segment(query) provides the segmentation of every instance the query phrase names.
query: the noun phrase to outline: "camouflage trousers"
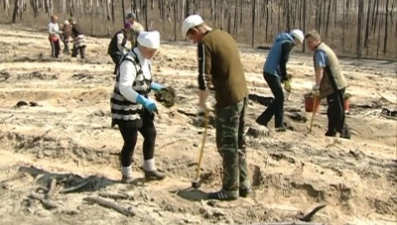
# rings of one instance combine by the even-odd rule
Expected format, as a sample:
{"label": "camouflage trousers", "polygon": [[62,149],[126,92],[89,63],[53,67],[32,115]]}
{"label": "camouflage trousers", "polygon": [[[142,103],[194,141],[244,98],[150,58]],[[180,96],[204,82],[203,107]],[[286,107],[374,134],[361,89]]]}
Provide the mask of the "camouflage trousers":
{"label": "camouflage trousers", "polygon": [[247,104],[247,98],[244,98],[244,100],[232,105],[222,108],[216,110],[216,140],[217,148],[223,160],[223,185],[222,190],[228,192],[233,195],[238,193],[239,188],[248,188],[250,184],[248,176],[248,172],[246,158],[245,137],[244,133],[245,129],[245,119]]}

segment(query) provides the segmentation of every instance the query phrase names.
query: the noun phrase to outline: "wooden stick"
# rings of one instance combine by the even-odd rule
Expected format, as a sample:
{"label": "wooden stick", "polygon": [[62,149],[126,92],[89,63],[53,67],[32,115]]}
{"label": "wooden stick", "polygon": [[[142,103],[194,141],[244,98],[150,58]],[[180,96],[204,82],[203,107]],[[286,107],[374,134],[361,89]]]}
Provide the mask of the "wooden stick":
{"label": "wooden stick", "polygon": [[[318,205],[317,205],[313,207],[313,208],[309,210],[300,218],[299,219],[299,220],[307,222],[311,221],[313,217],[317,212],[327,206],[325,205],[327,204],[323,203]],[[333,142],[336,144],[337,142],[338,141]]]}
{"label": "wooden stick", "polygon": [[131,217],[136,215],[135,212],[132,211],[131,207],[126,208],[119,205],[115,203],[104,199],[105,198],[97,197],[87,197],[83,199],[83,200],[100,205],[106,208],[112,209],[126,216],[131,216]]}
{"label": "wooden stick", "polygon": [[32,193],[28,196],[33,199],[39,200],[44,207],[44,208],[49,209],[53,209],[58,208],[58,204],[55,203],[50,200],[45,199],[44,196],[41,195],[36,193]]}
{"label": "wooden stick", "polygon": [[58,192],[60,193],[67,193],[77,191],[81,189],[87,185],[90,181],[88,178],[86,181],[84,181],[78,185],[63,189]]}
{"label": "wooden stick", "polygon": [[129,195],[124,193],[115,193],[103,192],[98,194],[100,195],[98,196],[106,198],[111,198],[116,200],[121,199],[132,199],[132,196]]}
{"label": "wooden stick", "polygon": [[50,183],[49,189],[46,195],[46,198],[49,199],[54,195],[55,190],[57,181],[56,179],[52,179]]}

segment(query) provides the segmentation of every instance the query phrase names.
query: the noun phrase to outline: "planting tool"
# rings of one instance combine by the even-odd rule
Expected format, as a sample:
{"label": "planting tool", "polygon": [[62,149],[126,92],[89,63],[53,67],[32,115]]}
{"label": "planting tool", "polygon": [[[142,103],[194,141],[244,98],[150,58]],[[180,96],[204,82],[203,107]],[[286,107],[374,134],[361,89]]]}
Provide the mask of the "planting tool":
{"label": "planting tool", "polygon": [[201,145],[199,153],[199,157],[198,161],[196,174],[195,179],[192,183],[192,187],[195,188],[199,188],[200,184],[199,179],[200,172],[202,160],[204,150],[205,142],[206,142],[207,130],[209,122],[209,115],[210,110],[207,108],[205,111],[204,131],[203,133]]}
{"label": "planting tool", "polygon": [[312,113],[310,126],[309,133],[311,133],[313,125],[315,115],[316,111],[315,109],[316,105],[317,96],[315,95],[313,99],[313,104]]}

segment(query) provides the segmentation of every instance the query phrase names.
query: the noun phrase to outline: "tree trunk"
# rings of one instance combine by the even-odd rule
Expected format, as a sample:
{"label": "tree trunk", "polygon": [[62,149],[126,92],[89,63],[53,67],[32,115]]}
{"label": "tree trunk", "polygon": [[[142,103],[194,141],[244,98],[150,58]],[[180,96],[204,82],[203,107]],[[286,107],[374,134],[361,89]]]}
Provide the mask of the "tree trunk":
{"label": "tree trunk", "polygon": [[145,11],[144,9],[145,13],[145,27],[147,31],[149,29],[148,22],[148,0],[145,0]]}
{"label": "tree trunk", "polygon": [[389,0],[386,0],[386,7],[385,12],[386,10],[385,21],[385,26],[384,35],[384,39],[383,54],[386,55],[387,49],[388,33],[388,25],[389,9]]}
{"label": "tree trunk", "polygon": [[177,10],[178,0],[173,0],[173,11],[174,27],[174,41],[177,41],[177,35],[178,31],[177,26],[177,17],[178,19]]}
{"label": "tree trunk", "polygon": [[[379,58],[380,45],[381,35],[381,30],[379,25],[378,27],[378,35],[377,46],[377,50],[376,57]],[[382,24],[383,22],[383,15],[380,19],[379,24]],[[377,16],[379,13],[379,8],[377,8]]]}
{"label": "tree trunk", "polygon": [[115,24],[115,9],[114,0],[111,0],[111,9],[112,19],[112,23]]}
{"label": "tree trunk", "polygon": [[235,0],[235,5],[234,16],[234,20],[233,33],[236,40],[238,40],[238,14],[239,2],[240,2],[239,0]]}
{"label": "tree trunk", "polygon": [[328,7],[327,12],[326,25],[325,36],[328,37],[329,26],[330,20],[330,15],[332,7],[333,0],[332,2],[332,0],[328,0]]}
{"label": "tree trunk", "polygon": [[265,18],[266,16],[265,31],[265,41],[267,44],[268,40],[268,36],[269,20],[269,0],[266,0],[266,14]]}
{"label": "tree trunk", "polygon": [[[303,7],[302,11],[303,17],[303,30],[306,31],[306,20],[307,4],[307,0],[303,0]],[[306,48],[306,44],[304,41],[303,46],[303,52],[305,52]]]}
{"label": "tree trunk", "polygon": [[357,32],[356,49],[356,54],[358,59],[362,58],[361,57],[361,45],[362,41],[361,34],[362,23],[364,11],[364,0],[358,0],[358,9]]}
{"label": "tree trunk", "polygon": [[368,0],[367,9],[366,27],[365,31],[364,44],[364,48],[366,48],[367,52],[366,50],[366,54],[368,57],[369,42],[368,44],[369,40],[369,30],[370,24],[371,10],[371,6],[370,8],[372,1],[373,0]]}
{"label": "tree trunk", "polygon": [[12,23],[16,23],[16,21],[18,14],[19,10],[20,0],[14,0],[14,7],[12,19]]}
{"label": "tree trunk", "polygon": [[243,1],[240,0],[240,27],[242,25],[243,21]]}
{"label": "tree trunk", "polygon": [[251,22],[252,31],[251,36],[252,34],[251,41],[251,46],[254,47],[255,42],[254,38],[255,40],[255,23],[256,7],[256,1],[258,0],[253,0],[252,7],[252,24]]}
{"label": "tree trunk", "polygon": [[125,16],[125,2],[126,1],[122,0],[122,24],[123,22],[122,26],[124,27],[124,22],[125,18],[124,20]]}

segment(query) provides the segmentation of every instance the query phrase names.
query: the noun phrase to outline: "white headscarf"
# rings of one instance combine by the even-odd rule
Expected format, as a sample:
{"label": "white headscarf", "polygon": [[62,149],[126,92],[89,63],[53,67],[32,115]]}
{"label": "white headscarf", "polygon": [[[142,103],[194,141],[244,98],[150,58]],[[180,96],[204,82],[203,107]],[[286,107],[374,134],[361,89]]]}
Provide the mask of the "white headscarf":
{"label": "white headscarf", "polygon": [[138,43],[143,46],[149,48],[154,49],[158,49],[160,46],[160,35],[158,31],[144,31],[140,33],[137,39]]}

